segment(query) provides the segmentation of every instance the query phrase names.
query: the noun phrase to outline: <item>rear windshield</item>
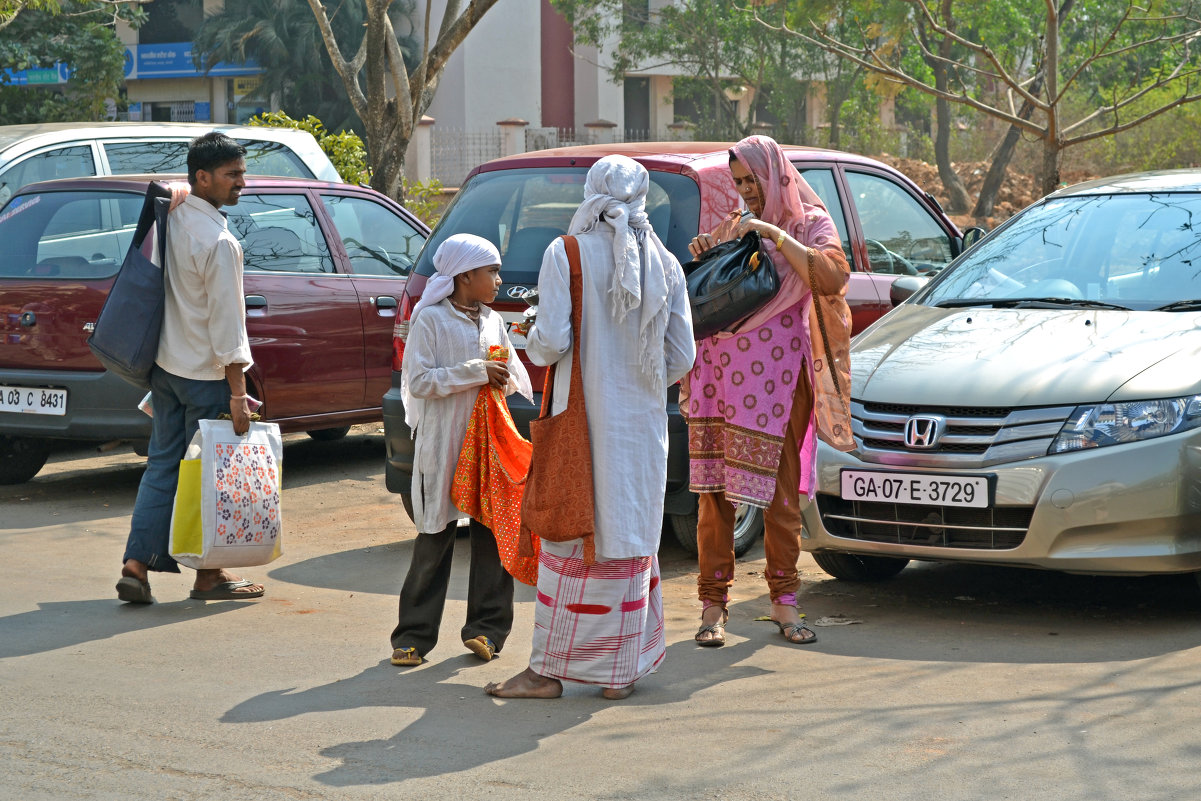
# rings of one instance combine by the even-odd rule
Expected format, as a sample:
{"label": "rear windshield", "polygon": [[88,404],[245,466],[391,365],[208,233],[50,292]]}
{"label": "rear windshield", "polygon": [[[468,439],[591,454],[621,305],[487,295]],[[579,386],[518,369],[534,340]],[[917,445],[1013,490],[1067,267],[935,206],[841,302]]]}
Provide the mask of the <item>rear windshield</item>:
{"label": "rear windshield", "polygon": [[111,277],[119,269],[133,236],[144,198],[142,194],[108,191],[60,191],[17,196],[0,211],[0,238],[5,252],[0,261],[0,277],[62,278],[67,279],[97,279]]}
{"label": "rear windshield", "polygon": [[[544,250],[555,237],[565,234],[574,213],[582,201],[587,168],[534,168],[478,173],[461,190],[420,252],[415,270],[418,275],[430,276],[434,273],[432,258],[439,244],[454,233],[471,233],[484,237],[497,245],[502,257],[502,277],[506,283],[536,284]],[[698,231],[700,195],[696,181],[680,174],[651,171],[646,210],[654,230],[670,251],[683,263],[689,262],[688,244]]]}
{"label": "rear windshield", "polygon": [[[189,144],[187,140],[169,141],[140,140],[125,142],[104,142],[103,146],[112,174],[127,174],[187,172],[186,160]],[[313,178],[313,174],[293,151],[281,143],[240,139],[239,143],[247,148],[246,160],[248,174],[308,178]]]}

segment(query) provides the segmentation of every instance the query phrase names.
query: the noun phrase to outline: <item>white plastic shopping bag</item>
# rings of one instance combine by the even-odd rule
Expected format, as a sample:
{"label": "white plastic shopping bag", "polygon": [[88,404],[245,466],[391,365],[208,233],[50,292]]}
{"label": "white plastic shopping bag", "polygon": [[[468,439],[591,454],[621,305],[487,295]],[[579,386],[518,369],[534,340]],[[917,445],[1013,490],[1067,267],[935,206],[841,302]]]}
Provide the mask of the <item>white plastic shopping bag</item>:
{"label": "white plastic shopping bag", "polygon": [[282,440],[277,424],[252,422],[246,435],[236,436],[229,420],[202,420],[181,464],[171,526],[170,555],[180,563],[195,569],[246,567],[269,563],[282,554],[281,482]]}

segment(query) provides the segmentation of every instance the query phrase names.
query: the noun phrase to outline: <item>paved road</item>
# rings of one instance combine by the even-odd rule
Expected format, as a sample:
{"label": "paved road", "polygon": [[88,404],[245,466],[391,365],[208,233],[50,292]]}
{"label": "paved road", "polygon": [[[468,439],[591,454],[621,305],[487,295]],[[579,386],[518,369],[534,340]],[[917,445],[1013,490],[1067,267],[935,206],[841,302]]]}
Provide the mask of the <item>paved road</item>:
{"label": "paved road", "polygon": [[849,585],[829,580],[804,556],[802,602],[810,618],[861,622],[817,628],[821,642],[809,648],[788,647],[769,623],[753,621],[767,610],[761,546],[740,563],[726,648],[696,649],[695,565],[670,542],[661,551],[669,641],[667,661],[627,702],[605,702],[590,688],[573,687],[558,701],[498,702],[479,689],[524,667],[530,641],[532,594],[519,590],[516,629],[501,658],[484,665],[461,648],[456,637],[464,609],[465,549],[460,548],[441,643],[426,666],[406,672],[387,663],[398,586],[416,533],[382,483],[383,437],[362,426],[341,443],[322,444],[291,436],[285,450],[285,556],[270,566],[244,571],[269,586],[263,601],[204,603],[186,600],[190,576],[154,576],[155,606],[138,609],[116,603],[113,591],[141,462],[129,453],[62,452],[31,484],[0,488],[0,543],[8,576],[0,585],[0,799],[423,799],[864,799],[1181,800],[1201,797],[1201,599],[1190,579],[1105,579],[954,566],[914,565],[885,585]]}

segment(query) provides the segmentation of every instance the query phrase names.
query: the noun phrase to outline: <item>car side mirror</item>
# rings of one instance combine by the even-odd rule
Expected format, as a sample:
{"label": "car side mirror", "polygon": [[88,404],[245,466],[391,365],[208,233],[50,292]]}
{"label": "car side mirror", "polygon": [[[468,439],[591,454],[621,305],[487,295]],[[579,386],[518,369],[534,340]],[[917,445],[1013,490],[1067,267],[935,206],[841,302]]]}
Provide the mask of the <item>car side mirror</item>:
{"label": "car side mirror", "polygon": [[928,279],[921,276],[901,276],[892,283],[890,290],[890,300],[893,307],[898,306],[926,284]]}
{"label": "car side mirror", "polygon": [[982,239],[986,235],[987,231],[981,227],[974,226],[969,228],[964,232],[962,240],[963,243],[962,248],[963,252],[967,250]]}

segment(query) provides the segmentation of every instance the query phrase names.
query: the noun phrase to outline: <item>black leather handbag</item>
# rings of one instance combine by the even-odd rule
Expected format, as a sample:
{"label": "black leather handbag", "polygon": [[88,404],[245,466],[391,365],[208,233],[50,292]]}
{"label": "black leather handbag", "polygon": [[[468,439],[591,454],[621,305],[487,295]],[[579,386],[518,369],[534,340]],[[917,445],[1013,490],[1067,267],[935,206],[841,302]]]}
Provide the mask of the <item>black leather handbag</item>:
{"label": "black leather handbag", "polygon": [[742,238],[717,245],[683,267],[691,306],[695,340],[701,340],[730,329],[769,302],[779,291],[779,278],[772,260],[762,246],[758,232],[749,231]]}

